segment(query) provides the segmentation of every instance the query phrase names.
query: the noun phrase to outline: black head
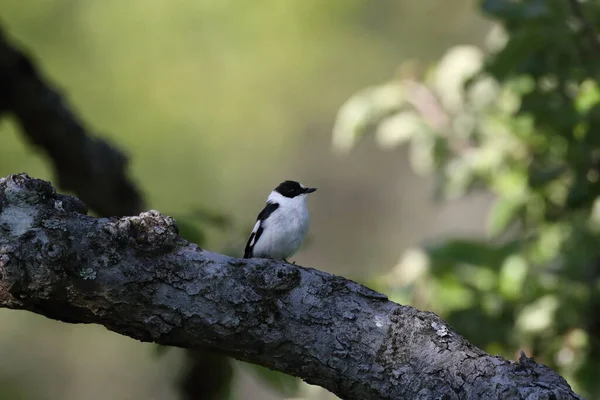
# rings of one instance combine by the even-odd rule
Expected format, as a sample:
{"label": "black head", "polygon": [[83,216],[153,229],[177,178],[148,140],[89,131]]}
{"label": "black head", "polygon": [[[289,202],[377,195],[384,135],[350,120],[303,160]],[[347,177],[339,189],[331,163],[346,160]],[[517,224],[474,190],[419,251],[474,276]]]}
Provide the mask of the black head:
{"label": "black head", "polygon": [[311,193],[317,190],[316,188],[310,188],[306,187],[298,182],[288,180],[281,183],[275,190],[277,192],[286,197],[291,198],[304,194]]}

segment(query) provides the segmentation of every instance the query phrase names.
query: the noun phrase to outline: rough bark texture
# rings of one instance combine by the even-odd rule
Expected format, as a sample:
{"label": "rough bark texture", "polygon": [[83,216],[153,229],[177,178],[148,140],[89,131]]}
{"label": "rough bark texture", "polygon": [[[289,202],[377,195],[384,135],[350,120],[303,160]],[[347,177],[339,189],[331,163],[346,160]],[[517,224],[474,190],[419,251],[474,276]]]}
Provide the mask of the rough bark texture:
{"label": "rough bark texture", "polygon": [[119,150],[104,140],[95,137],[88,132],[83,124],[65,103],[58,91],[45,81],[28,56],[11,44],[0,29],[0,113],[8,113],[14,116],[21,127],[26,138],[49,157],[53,166],[61,188],[74,192],[96,212],[100,215],[120,216],[137,214],[145,208],[136,186],[126,177],[127,158]]}
{"label": "rough bark texture", "polygon": [[491,356],[470,344],[436,315],[393,303],[384,296],[349,280],[312,269],[263,259],[237,259],[203,250],[179,237],[175,221],[154,211],[120,219],[87,217],[85,205],[74,197],[57,194],[49,183],[20,174],[0,179],[0,306],[31,311],[55,319],[73,323],[99,323],[113,331],[141,340],[188,348],[202,346],[233,357],[292,374],[328,389],[345,399],[579,399],[564,380],[552,370],[523,356],[518,364]]}

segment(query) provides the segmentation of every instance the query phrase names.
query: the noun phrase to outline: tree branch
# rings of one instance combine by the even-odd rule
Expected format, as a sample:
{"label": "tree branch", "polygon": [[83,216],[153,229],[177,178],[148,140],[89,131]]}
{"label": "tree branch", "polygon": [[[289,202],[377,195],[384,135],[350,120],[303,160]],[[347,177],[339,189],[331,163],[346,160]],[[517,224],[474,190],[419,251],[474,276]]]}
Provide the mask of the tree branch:
{"label": "tree branch", "polygon": [[393,303],[384,296],[349,280],[312,269],[264,259],[236,259],[204,250],[178,236],[175,221],[154,211],[120,219],[87,217],[84,204],[74,197],[57,194],[49,183],[20,174],[0,179],[0,306],[31,311],[51,318],[74,323],[98,323],[115,332],[140,340],[187,348],[204,347],[243,360],[298,376],[310,383],[323,386],[344,399],[375,399],[428,398],[461,399],[535,398],[580,399],[559,375],[523,355],[519,363],[513,363],[487,354],[470,344],[436,315]]}
{"label": "tree branch", "polygon": [[51,160],[60,185],[63,189],[75,192],[95,211],[102,215],[130,215],[133,208],[137,214],[144,209],[143,202],[136,187],[125,174],[127,161],[125,155],[109,143],[90,134],[84,125],[70,109],[56,89],[44,80],[28,56],[10,44],[0,27],[0,113],[11,113],[21,126],[23,133],[28,140],[47,154]]}

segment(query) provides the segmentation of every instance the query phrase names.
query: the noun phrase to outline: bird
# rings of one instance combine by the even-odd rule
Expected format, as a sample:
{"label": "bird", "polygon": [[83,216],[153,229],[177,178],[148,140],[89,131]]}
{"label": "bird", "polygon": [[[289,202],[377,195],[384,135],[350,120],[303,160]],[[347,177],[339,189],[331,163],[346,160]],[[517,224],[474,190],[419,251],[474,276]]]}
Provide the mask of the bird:
{"label": "bird", "polygon": [[256,222],[247,242],[244,253],[244,258],[268,258],[288,262],[288,258],[295,254],[302,244],[307,234],[309,225],[309,214],[306,203],[307,195],[316,191],[316,188],[307,187],[297,181],[287,180],[279,184],[269,195],[264,208],[257,216]]}

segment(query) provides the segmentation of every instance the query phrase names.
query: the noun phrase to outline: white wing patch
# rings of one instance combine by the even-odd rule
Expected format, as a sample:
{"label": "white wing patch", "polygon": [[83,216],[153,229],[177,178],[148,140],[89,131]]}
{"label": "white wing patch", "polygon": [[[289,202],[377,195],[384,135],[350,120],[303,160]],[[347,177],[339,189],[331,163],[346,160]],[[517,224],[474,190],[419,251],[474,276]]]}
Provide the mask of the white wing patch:
{"label": "white wing patch", "polygon": [[252,231],[253,236],[251,241],[250,243],[250,247],[254,246],[254,245],[256,241],[256,233],[258,230],[260,226],[261,222],[262,221],[258,220],[255,225]]}

